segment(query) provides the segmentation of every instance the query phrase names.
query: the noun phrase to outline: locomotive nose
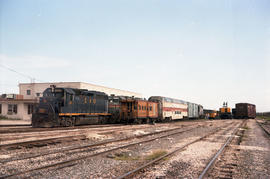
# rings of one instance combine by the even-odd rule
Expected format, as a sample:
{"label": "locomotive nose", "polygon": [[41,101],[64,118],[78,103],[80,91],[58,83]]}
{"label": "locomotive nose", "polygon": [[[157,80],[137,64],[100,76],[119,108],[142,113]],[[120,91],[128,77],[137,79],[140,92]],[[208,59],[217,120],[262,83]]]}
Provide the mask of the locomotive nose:
{"label": "locomotive nose", "polygon": [[54,122],[55,120],[55,113],[51,109],[50,105],[40,105],[35,109],[33,114],[32,115],[32,127],[53,127],[55,126]]}

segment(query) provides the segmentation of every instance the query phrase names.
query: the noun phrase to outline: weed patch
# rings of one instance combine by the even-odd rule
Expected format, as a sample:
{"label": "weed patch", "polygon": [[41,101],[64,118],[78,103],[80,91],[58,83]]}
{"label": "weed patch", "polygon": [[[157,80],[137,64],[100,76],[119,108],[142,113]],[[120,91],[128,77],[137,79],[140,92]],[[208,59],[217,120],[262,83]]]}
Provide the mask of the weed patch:
{"label": "weed patch", "polygon": [[162,150],[157,150],[155,151],[154,151],[149,155],[144,158],[147,160],[153,160],[158,158],[168,153],[166,152],[168,151]]}

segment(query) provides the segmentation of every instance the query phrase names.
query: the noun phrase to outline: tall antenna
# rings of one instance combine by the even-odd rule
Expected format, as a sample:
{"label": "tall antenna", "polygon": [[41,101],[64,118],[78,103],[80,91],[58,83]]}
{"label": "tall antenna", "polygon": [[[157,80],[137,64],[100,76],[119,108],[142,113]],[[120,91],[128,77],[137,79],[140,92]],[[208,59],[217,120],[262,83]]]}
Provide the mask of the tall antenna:
{"label": "tall antenna", "polygon": [[38,80],[30,76],[23,73],[17,71],[9,67],[5,66],[1,64],[0,63],[0,67],[4,68],[5,69],[13,72],[18,74],[19,75],[24,77],[30,79],[30,80],[31,83],[35,83],[35,80],[42,82],[44,82],[42,80]]}

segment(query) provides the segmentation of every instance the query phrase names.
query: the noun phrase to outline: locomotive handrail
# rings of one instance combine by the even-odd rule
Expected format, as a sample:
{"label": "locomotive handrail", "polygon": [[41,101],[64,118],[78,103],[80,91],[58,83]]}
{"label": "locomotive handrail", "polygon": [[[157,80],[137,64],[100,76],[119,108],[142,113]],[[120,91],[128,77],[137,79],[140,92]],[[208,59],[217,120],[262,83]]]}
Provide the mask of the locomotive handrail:
{"label": "locomotive handrail", "polygon": [[55,111],[52,105],[51,104],[50,102],[49,105],[50,106],[52,110],[54,115],[54,119],[55,119],[56,115]]}

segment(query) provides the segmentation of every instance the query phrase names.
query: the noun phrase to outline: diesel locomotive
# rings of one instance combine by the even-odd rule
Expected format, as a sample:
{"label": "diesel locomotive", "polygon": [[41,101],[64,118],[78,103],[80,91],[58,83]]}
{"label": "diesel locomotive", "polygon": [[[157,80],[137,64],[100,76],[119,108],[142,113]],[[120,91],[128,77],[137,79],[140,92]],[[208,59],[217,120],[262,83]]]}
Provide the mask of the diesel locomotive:
{"label": "diesel locomotive", "polygon": [[38,105],[36,106],[32,116],[32,127],[48,127],[67,126],[71,126],[85,124],[94,124],[107,123],[110,115],[108,112],[108,97],[105,93],[101,92],[84,90],[85,89],[59,88],[54,87],[48,88],[43,92],[43,97],[41,97]]}
{"label": "diesel locomotive", "polygon": [[94,91],[89,91],[84,89],[62,88],[57,88],[54,86],[47,88],[43,93],[43,97],[41,97],[38,105],[36,106],[32,116],[32,127],[46,127],[69,126],[88,124],[120,123],[148,123],[156,121],[162,122],[185,118],[200,118],[203,114],[203,107],[197,104],[171,98],[156,96],[151,96],[148,100],[139,98],[120,96],[108,95],[102,92]]}

